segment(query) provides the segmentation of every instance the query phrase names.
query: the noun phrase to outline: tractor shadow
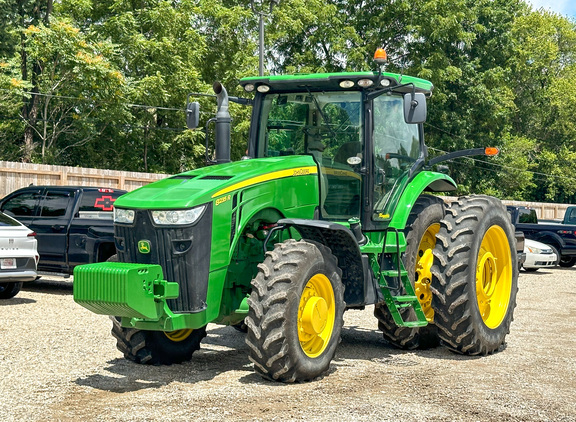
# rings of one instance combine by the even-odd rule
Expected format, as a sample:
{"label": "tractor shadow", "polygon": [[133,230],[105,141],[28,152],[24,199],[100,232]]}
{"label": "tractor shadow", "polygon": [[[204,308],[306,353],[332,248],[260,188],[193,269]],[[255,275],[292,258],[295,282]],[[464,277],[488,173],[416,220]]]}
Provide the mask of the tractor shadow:
{"label": "tractor shadow", "polygon": [[[115,393],[122,393],[161,388],[172,383],[193,384],[211,380],[223,373],[234,372],[238,373],[238,382],[251,385],[282,386],[286,384],[266,380],[254,372],[253,365],[248,358],[248,348],[244,341],[245,334],[238,331],[231,327],[209,326],[207,337],[202,341],[201,349],[195,352],[191,361],[167,366],[140,365],[122,358],[114,359],[107,362],[108,366],[102,369],[98,373],[78,378],[73,382],[77,385]],[[326,377],[342,368],[354,366],[354,361],[367,361],[395,366],[414,366],[420,364],[414,356],[455,361],[476,359],[479,357],[456,355],[444,347],[422,350],[405,351],[394,348],[386,343],[379,331],[355,326],[345,326],[342,330],[341,341],[328,371],[318,378]]]}
{"label": "tractor shadow", "polygon": [[396,366],[407,366],[418,365],[410,356],[415,356],[434,359],[441,359],[453,361],[466,361],[479,359],[479,356],[470,356],[458,354],[453,352],[441,345],[435,347],[409,350],[405,350],[394,347],[385,341],[380,331],[376,329],[368,329],[356,326],[344,326],[341,335],[342,340],[338,348],[333,363],[349,366],[348,361],[358,360],[387,363],[394,362]]}
{"label": "tractor shadow", "polygon": [[223,373],[237,371],[249,373],[253,372],[252,365],[248,358],[248,349],[244,342],[244,334],[228,326],[208,326],[208,336],[202,341],[200,350],[194,352],[191,361],[178,364],[160,366],[138,364],[123,358],[115,359],[107,362],[108,366],[104,367],[98,373],[78,378],[73,381],[76,385],[117,393],[121,393],[160,388],[174,382],[178,383],[191,384],[211,380]]}

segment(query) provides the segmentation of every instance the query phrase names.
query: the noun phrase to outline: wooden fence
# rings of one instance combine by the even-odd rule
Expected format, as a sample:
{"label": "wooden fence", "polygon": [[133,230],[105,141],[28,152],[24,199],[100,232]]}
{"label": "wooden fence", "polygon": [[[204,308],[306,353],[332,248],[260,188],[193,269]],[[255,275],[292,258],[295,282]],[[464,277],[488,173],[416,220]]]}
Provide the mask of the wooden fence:
{"label": "wooden fence", "polygon": [[531,202],[517,201],[503,200],[502,202],[507,205],[521,206],[525,206],[534,209],[539,219],[544,220],[559,220],[563,219],[565,213],[567,208],[570,204],[549,203]]}
{"label": "wooden fence", "polygon": [[167,174],[156,174],[74,167],[58,166],[0,161],[0,198],[15,190],[32,184],[37,185],[47,185],[64,186],[68,185],[81,186],[94,186],[108,188],[122,189],[130,191],[157,180],[167,178]]}
{"label": "wooden fence", "polygon": [[[168,174],[157,174],[73,167],[57,166],[0,161],[0,198],[15,190],[32,184],[37,185],[73,185],[107,187],[130,191],[152,182],[165,178]],[[525,206],[535,209],[539,218],[545,220],[562,219],[569,204],[529,202],[504,200],[505,205]],[[446,199],[453,199],[451,196]]]}

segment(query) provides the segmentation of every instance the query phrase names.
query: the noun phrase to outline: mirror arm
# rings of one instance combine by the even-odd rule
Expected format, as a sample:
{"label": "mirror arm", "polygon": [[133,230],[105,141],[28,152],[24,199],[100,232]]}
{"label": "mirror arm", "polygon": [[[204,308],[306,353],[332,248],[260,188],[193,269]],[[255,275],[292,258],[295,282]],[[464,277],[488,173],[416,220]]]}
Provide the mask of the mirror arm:
{"label": "mirror arm", "polygon": [[411,82],[409,83],[403,84],[378,90],[373,91],[366,94],[366,101],[370,101],[384,94],[389,92],[393,92],[398,89],[401,88],[408,86],[412,86],[413,88],[414,93],[415,91],[415,85]]}
{"label": "mirror arm", "polygon": [[485,148],[475,148],[473,149],[468,149],[464,150],[456,151],[443,155],[434,158],[430,160],[426,163],[426,167],[429,168],[441,162],[461,157],[469,156],[488,155]]}

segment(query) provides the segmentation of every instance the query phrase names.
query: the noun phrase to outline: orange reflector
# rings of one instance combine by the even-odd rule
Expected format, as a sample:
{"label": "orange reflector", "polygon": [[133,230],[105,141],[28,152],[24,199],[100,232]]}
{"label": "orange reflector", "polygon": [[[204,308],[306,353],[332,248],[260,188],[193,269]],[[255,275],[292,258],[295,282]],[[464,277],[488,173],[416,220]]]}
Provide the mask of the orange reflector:
{"label": "orange reflector", "polygon": [[494,156],[498,155],[499,151],[500,150],[496,147],[486,147],[485,150],[485,155],[490,156]]}
{"label": "orange reflector", "polygon": [[382,63],[387,60],[387,55],[386,51],[382,48],[378,48],[374,54],[374,60],[378,63]]}

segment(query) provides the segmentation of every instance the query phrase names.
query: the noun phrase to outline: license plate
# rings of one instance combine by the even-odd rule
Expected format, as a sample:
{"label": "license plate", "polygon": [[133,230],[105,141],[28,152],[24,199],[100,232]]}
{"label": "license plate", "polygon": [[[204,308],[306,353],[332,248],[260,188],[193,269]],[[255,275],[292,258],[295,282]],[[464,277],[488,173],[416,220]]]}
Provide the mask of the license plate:
{"label": "license plate", "polygon": [[4,258],[0,260],[0,268],[3,269],[16,269],[17,267],[15,258]]}

